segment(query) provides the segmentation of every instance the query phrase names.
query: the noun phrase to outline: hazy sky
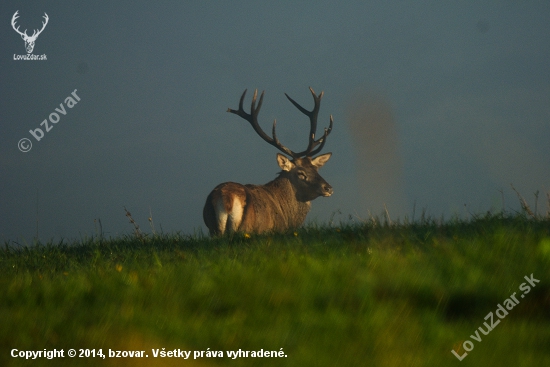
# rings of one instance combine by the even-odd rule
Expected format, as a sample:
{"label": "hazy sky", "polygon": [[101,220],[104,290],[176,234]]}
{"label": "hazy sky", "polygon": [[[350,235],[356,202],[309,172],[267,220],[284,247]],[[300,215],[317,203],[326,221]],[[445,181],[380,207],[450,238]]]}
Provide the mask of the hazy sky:
{"label": "hazy sky", "polygon": [[[257,136],[246,121],[225,112],[228,107],[236,108],[242,91],[249,90],[245,106],[249,107],[252,89],[266,90],[260,121],[266,131],[276,117],[279,139],[293,150],[302,150],[307,143],[308,121],[285,98],[284,91],[308,109],[313,103],[308,87],[324,92],[319,119],[319,130],[334,116],[334,128],[323,151],[334,155],[320,172],[334,188],[334,196],[315,200],[307,221],[358,220],[383,212],[385,203],[392,218],[412,216],[413,206],[437,217],[499,210],[520,208],[509,184],[513,184],[534,207],[534,193],[540,189],[539,211],[547,210],[545,193],[550,191],[550,3],[546,1],[355,1],[351,2],[245,1],[158,2],[144,1],[103,3],[64,1],[20,2],[7,0],[0,5],[0,240],[31,243],[37,232],[40,239],[78,238],[97,234],[94,221],[100,219],[107,237],[132,232],[124,211],[125,206],[145,232],[149,232],[148,218],[151,211],[157,231],[191,233],[204,228],[201,211],[209,191],[221,182],[266,183],[277,174],[276,151]],[[11,26],[11,18],[18,9],[20,31],[40,29],[46,12],[50,21],[36,40],[33,55],[47,55],[46,61],[13,60],[26,53],[24,42]],[[30,134],[55,112],[60,120],[38,141]],[[17,143],[25,137],[32,142],[32,150],[22,153]],[[70,109],[65,102],[75,89],[80,100]]]}

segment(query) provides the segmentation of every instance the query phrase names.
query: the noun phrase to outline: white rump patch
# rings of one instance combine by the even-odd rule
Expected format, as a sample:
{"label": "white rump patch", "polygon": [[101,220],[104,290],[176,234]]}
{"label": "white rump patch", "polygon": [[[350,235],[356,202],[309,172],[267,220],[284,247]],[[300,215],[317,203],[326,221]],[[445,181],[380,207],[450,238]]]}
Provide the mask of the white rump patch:
{"label": "white rump patch", "polygon": [[242,221],[243,211],[243,207],[242,203],[238,198],[234,198],[231,211],[227,212],[222,199],[215,203],[215,210],[217,221],[218,230],[223,234],[227,230],[233,232],[237,230]]}
{"label": "white rump patch", "polygon": [[241,202],[238,198],[234,198],[232,205],[232,209],[228,216],[228,223],[230,227],[230,229],[234,232],[237,230],[242,221],[243,211],[243,206]]}
{"label": "white rump patch", "polygon": [[221,234],[225,233],[226,225],[228,217],[228,213],[225,210],[224,203],[223,205],[223,200],[220,200],[216,203],[215,207],[215,211],[217,219],[218,228]]}

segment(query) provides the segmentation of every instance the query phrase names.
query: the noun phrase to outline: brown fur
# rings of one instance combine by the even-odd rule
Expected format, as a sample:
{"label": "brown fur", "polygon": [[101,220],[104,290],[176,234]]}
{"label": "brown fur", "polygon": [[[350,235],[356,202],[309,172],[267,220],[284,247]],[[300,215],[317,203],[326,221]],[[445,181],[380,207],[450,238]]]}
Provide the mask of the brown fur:
{"label": "brown fur", "polygon": [[[331,196],[332,188],[317,172],[330,157],[331,152],[314,158],[296,158],[291,161],[281,154],[277,155],[278,163],[282,170],[277,178],[264,185],[244,185],[232,182],[221,183],[208,195],[203,211],[203,219],[211,235],[219,235],[232,231],[251,233],[260,233],[270,231],[281,232],[298,227],[302,225],[310,209],[310,201],[320,196]],[[240,214],[231,216],[231,213]]]}

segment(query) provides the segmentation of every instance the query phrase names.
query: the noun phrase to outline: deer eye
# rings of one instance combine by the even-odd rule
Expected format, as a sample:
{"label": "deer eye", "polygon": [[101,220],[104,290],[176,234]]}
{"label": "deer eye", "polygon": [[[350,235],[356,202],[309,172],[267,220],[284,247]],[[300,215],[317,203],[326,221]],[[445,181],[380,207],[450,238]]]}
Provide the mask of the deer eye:
{"label": "deer eye", "polygon": [[299,171],[298,170],[297,175],[300,180],[307,180],[307,176],[306,176],[305,172],[301,171]]}

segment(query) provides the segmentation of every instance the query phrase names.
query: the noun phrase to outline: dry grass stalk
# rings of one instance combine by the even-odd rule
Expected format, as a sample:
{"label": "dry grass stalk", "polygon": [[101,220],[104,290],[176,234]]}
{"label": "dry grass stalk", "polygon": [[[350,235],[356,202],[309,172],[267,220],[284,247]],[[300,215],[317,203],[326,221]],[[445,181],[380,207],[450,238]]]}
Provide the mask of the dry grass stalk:
{"label": "dry grass stalk", "polygon": [[153,236],[154,234],[156,237],[156,232],[153,220],[151,208],[150,209],[150,216],[148,218],[149,223],[152,230]]}
{"label": "dry grass stalk", "polygon": [[515,188],[511,183],[512,190],[513,189],[516,193],[520,201],[521,206],[523,211],[533,218],[536,218],[536,214],[532,211],[526,201],[523,197]]}
{"label": "dry grass stalk", "polygon": [[[102,224],[100,218],[96,219],[98,220],[94,219],[94,223],[96,234],[96,238],[98,238],[100,242],[103,240],[103,233]],[[98,231],[97,223],[99,223],[99,229]]]}
{"label": "dry grass stalk", "polygon": [[392,226],[392,222],[390,217],[388,209],[385,203],[384,202],[384,206],[385,212],[386,222],[390,227]]}
{"label": "dry grass stalk", "polygon": [[136,236],[136,238],[138,238],[141,240],[143,240],[143,236],[144,237],[139,227],[139,226],[132,217],[130,212],[124,207],[124,209],[126,213],[125,215],[129,218],[129,222],[134,226],[134,232]]}

